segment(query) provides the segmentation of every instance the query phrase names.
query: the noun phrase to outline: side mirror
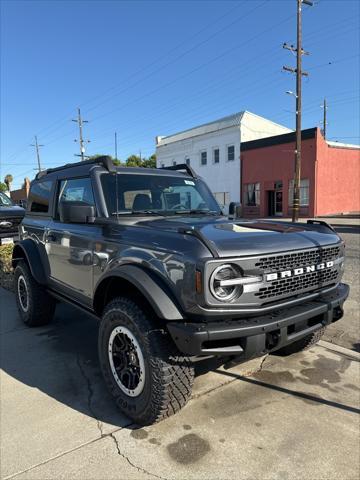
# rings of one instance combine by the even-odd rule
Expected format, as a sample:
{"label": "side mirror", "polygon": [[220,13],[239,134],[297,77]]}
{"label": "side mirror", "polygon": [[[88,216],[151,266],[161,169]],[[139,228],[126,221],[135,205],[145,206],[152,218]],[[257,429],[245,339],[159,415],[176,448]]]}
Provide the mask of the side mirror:
{"label": "side mirror", "polygon": [[233,218],[239,218],[242,216],[241,213],[241,204],[237,202],[231,202],[229,205],[229,216],[231,216]]}
{"label": "side mirror", "polygon": [[93,223],[96,216],[95,207],[80,201],[74,201],[72,202],[61,202],[59,206],[59,211],[60,221],[64,223],[78,223],[82,224],[89,223]]}

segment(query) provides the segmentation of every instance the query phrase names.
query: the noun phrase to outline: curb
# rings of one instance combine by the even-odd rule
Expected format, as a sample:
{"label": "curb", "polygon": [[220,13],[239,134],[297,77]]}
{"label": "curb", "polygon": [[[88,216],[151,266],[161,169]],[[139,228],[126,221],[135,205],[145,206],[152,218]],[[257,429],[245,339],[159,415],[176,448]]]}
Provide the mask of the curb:
{"label": "curb", "polygon": [[328,350],[336,352],[346,356],[352,358],[352,359],[360,362],[360,353],[341,346],[322,340],[321,340],[316,344],[319,346],[327,349]]}

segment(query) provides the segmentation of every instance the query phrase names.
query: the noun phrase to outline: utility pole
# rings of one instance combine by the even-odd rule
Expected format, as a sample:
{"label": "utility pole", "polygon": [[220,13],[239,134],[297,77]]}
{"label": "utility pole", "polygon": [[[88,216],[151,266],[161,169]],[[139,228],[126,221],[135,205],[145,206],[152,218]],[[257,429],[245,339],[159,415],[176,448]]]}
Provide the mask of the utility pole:
{"label": "utility pole", "polygon": [[116,161],[118,159],[117,154],[117,133],[115,130],[115,140],[114,138],[115,142],[115,157]]}
{"label": "utility pole", "polygon": [[41,168],[40,155],[39,148],[45,146],[41,144],[38,144],[38,140],[36,135],[34,136],[35,140],[35,143],[30,145],[31,146],[35,147],[37,159],[38,167],[38,168],[39,173],[42,169]]}
{"label": "utility pole", "polygon": [[327,105],[326,98],[324,98],[323,105],[322,104],[323,112],[323,133],[324,139],[326,139],[326,135],[327,121]]}
{"label": "utility pole", "polygon": [[283,47],[293,52],[296,52],[297,62],[296,69],[286,66],[282,67],[285,71],[289,71],[296,74],[296,136],[295,159],[294,186],[292,221],[294,222],[298,221],[299,216],[300,200],[301,165],[301,124],[302,102],[302,76],[308,76],[307,72],[302,71],[302,55],[306,55],[310,54],[302,49],[302,3],[311,6],[314,4],[309,0],[297,0],[297,43],[296,48],[292,45],[283,44]]}
{"label": "utility pole", "polygon": [[83,125],[84,123],[88,123],[88,121],[82,119],[81,114],[80,108],[78,108],[78,118],[76,119],[72,119],[72,121],[78,123],[79,129],[79,140],[75,139],[74,142],[79,142],[80,150],[80,154],[75,154],[75,156],[80,156],[82,161],[84,161],[85,157],[85,143],[90,143],[90,140],[84,140],[83,137]]}

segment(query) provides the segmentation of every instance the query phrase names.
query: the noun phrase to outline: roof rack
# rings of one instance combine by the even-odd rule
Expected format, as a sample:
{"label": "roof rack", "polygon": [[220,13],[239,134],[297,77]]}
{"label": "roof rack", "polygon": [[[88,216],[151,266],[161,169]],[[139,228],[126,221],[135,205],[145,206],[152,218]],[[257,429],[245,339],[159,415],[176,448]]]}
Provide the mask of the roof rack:
{"label": "roof rack", "polygon": [[179,165],[175,165],[166,167],[162,167],[162,169],[178,171],[183,170],[185,170],[191,177],[196,178],[197,178],[197,176],[195,172],[192,168],[192,167],[186,164],[177,164]]}
{"label": "roof rack", "polygon": [[69,168],[87,165],[101,165],[105,168],[110,172],[115,172],[116,168],[110,156],[100,156],[96,158],[74,163],[69,163],[62,166],[57,167],[43,170],[38,173],[35,178],[38,179],[50,173],[58,171]]}

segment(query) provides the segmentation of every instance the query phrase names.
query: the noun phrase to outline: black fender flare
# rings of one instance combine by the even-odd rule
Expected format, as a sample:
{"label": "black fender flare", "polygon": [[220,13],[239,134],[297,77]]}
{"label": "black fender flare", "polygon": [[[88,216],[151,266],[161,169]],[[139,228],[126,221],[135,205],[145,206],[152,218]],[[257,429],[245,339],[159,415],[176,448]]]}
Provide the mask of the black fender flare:
{"label": "black fender flare", "polygon": [[22,259],[26,260],[29,266],[32,275],[37,282],[43,285],[47,284],[47,280],[44,267],[42,261],[41,256],[36,244],[33,240],[29,239],[25,239],[15,244],[12,255],[12,265],[14,269],[17,263]]}
{"label": "black fender flare", "polygon": [[169,320],[183,320],[183,316],[179,308],[176,304],[171,293],[166,291],[166,288],[161,281],[157,279],[143,268],[132,265],[123,265],[111,271],[111,270],[104,276],[96,287],[94,294],[94,300],[96,299],[96,295],[101,284],[108,278],[113,277],[117,277],[125,280],[132,284],[142,294],[152,307],[157,316],[162,319]]}

